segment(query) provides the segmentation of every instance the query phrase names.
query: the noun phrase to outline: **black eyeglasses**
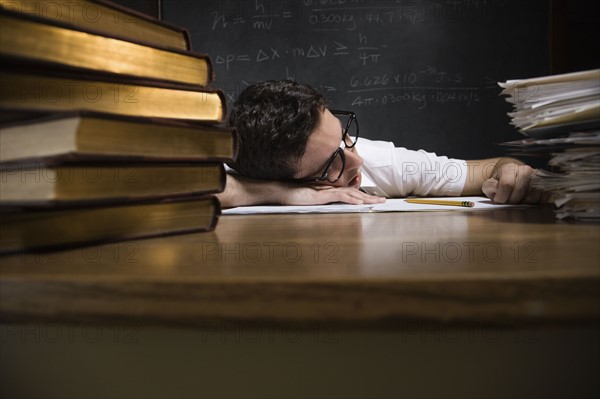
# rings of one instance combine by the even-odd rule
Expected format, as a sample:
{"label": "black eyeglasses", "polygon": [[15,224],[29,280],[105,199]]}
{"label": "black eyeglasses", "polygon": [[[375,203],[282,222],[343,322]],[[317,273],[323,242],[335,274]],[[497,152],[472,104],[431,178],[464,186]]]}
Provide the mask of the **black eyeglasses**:
{"label": "black eyeglasses", "polygon": [[[328,161],[321,176],[317,178],[311,178],[297,179],[297,181],[306,182],[323,182],[336,183],[340,178],[344,172],[346,159],[345,158],[344,150],[355,146],[359,136],[359,125],[355,113],[350,111],[330,110],[332,114],[340,117],[340,121],[344,127],[342,137],[341,144],[332,155]],[[333,178],[330,175],[335,166],[341,164],[341,166]]]}

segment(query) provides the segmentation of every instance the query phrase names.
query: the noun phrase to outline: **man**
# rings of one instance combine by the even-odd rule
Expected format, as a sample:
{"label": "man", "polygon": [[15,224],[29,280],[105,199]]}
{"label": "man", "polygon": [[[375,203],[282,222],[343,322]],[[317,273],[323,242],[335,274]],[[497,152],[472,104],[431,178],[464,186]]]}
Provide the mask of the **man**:
{"label": "man", "polygon": [[498,158],[468,161],[452,159],[423,151],[411,151],[404,148],[397,148],[391,143],[359,138],[359,126],[355,114],[347,111],[333,111],[327,108],[325,98],[312,88],[289,80],[263,82],[248,87],[240,95],[230,115],[229,123],[236,131],[239,149],[236,161],[230,165],[237,173],[228,174],[226,190],[218,196],[224,207],[265,204],[308,205],[342,202],[353,204],[377,203],[385,201],[385,197],[422,196],[461,196],[485,194],[496,203],[537,203],[542,195],[528,186],[534,169],[512,158]]}

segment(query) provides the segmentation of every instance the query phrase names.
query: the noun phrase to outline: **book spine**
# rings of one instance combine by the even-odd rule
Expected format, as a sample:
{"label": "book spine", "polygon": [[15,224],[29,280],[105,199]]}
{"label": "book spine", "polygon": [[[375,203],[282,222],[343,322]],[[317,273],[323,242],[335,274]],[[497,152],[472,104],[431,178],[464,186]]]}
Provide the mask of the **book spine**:
{"label": "book spine", "polygon": [[[149,204],[190,201],[194,201],[201,205],[203,203],[210,206],[211,212],[211,217],[209,223],[204,225],[195,227],[155,233],[141,233],[132,235],[110,238],[96,239],[92,239],[54,244],[49,244],[27,245],[23,243],[14,242],[9,238],[0,237],[0,255],[9,255],[24,252],[42,252],[52,250],[74,249],[94,245],[101,245],[119,242],[160,237],[172,236],[192,233],[212,231],[216,228],[221,211],[220,201],[213,195],[208,195],[200,198],[190,199],[167,199],[159,202],[153,201],[148,201]],[[54,212],[51,210],[45,210],[42,208],[38,208],[38,212]],[[89,207],[86,209],[94,209],[94,207]],[[111,206],[119,206],[117,205],[108,205]]]}
{"label": "book spine", "polygon": [[216,89],[209,88],[205,86],[193,84],[174,82],[156,79],[143,78],[127,75],[117,75],[103,72],[89,71],[75,67],[67,66],[53,67],[55,64],[39,62],[32,64],[24,60],[17,58],[8,58],[0,56],[0,73],[13,73],[21,75],[31,75],[81,80],[92,82],[102,82],[120,84],[127,86],[144,86],[187,91],[206,93],[214,93],[218,94],[225,109],[225,98],[223,93]]}
{"label": "book spine", "polygon": [[[4,8],[0,4],[0,17],[8,16],[19,19],[32,21],[46,25],[58,27],[102,37],[119,40],[177,54],[179,54],[203,60],[207,63],[208,71],[208,83],[214,81],[214,71],[210,57],[206,54],[192,51],[191,49],[183,50],[159,45],[146,41],[134,39],[119,35],[111,34],[92,29],[80,27],[69,23],[56,20],[50,20],[32,15],[20,13]],[[187,29],[182,29],[181,32],[187,32]]]}

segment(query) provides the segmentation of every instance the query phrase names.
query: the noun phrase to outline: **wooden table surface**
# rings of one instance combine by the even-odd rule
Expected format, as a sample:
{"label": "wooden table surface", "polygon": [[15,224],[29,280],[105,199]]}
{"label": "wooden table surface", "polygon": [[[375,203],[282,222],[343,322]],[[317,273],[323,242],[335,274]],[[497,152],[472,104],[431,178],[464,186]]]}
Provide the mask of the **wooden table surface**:
{"label": "wooden table surface", "polygon": [[466,212],[460,211],[392,213],[222,216],[214,232],[124,242],[48,253],[14,255],[0,258],[0,313],[2,321],[130,321],[154,323],[196,324],[207,320],[304,322],[327,321],[365,325],[411,320],[438,321],[473,321],[485,323],[596,321],[600,318],[600,225],[557,222],[549,208],[537,208]]}

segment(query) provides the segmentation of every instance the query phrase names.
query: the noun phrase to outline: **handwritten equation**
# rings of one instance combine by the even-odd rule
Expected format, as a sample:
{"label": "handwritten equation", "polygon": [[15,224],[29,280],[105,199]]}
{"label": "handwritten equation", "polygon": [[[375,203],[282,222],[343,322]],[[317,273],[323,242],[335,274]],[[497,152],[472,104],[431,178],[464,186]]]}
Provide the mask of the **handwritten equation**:
{"label": "handwritten equation", "polygon": [[482,22],[490,22],[508,18],[506,0],[435,0],[397,1],[339,0],[307,0],[282,2],[262,0],[236,1],[223,4],[209,2],[210,11],[204,16],[203,21],[209,20],[212,30],[224,30],[243,25],[255,30],[271,30],[285,24],[306,24],[314,31],[353,31],[366,24],[384,28],[397,24],[422,24],[457,23],[476,20]]}
{"label": "handwritten equation", "polygon": [[215,85],[224,92],[231,102],[245,86],[259,80],[278,79],[294,79],[324,89],[329,98],[357,108],[391,107],[400,104],[420,110],[434,105],[452,104],[469,107],[480,104],[487,95],[498,90],[495,84],[490,85],[482,73],[464,61],[477,55],[460,54],[461,59],[455,59],[455,49],[475,47],[483,39],[460,25],[465,22],[479,26],[503,20],[512,9],[507,0],[404,0],[388,1],[366,0],[291,0],[213,1],[208,0],[193,15],[204,22],[202,35],[193,36],[192,43],[202,43],[198,48],[209,54],[214,64],[217,78]]}
{"label": "handwritten equation", "polygon": [[284,59],[288,62],[294,62],[295,59],[312,59],[342,57],[352,57],[356,60],[359,60],[361,66],[366,66],[372,64],[376,64],[383,59],[383,51],[389,47],[385,44],[374,46],[368,45],[366,35],[358,33],[358,41],[351,43],[347,40],[326,40],[316,43],[311,43],[301,46],[284,46],[280,44],[273,43],[267,46],[262,46],[248,49],[245,53],[227,53],[217,52],[212,55],[215,64],[225,66],[226,71],[231,70],[236,64],[253,62],[255,63],[276,62]]}
{"label": "handwritten equation", "polygon": [[461,103],[468,106],[481,100],[481,85],[465,84],[463,73],[459,72],[452,73],[442,70],[435,66],[428,65],[417,71],[356,75],[351,76],[347,93],[353,95],[352,107],[365,107],[384,106],[399,103],[414,103],[418,109],[423,109],[432,103],[442,104],[447,103]]}

